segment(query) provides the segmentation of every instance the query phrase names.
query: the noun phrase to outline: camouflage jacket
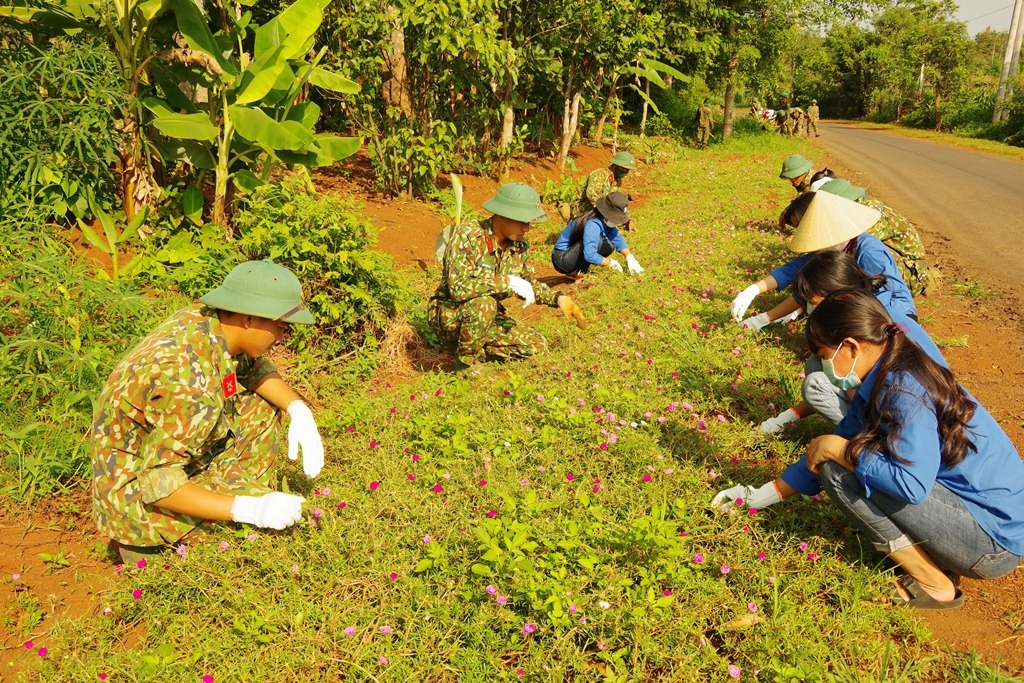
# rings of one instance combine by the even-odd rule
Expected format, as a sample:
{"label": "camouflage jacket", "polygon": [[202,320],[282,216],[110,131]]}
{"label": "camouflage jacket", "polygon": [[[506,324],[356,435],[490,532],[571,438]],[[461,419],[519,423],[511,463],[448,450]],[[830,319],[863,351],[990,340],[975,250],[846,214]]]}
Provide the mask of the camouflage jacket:
{"label": "camouflage jacket", "polygon": [[589,174],[574,214],[576,216],[583,214],[594,207],[597,200],[618,189],[619,185],[613,173],[607,168],[597,168]]}
{"label": "camouflage jacket", "polygon": [[242,355],[230,357],[218,318],[209,309],[198,304],[174,314],[132,349],[114,369],[99,398],[91,432],[91,456],[93,467],[94,517],[101,532],[115,539],[134,538],[136,543],[157,545],[166,542],[154,531],[151,538],[139,540],[137,534],[145,515],[141,503],[150,504],[171,494],[210,464],[212,446],[227,439],[241,392],[250,390],[275,369],[271,362]]}
{"label": "camouflage jacket", "polygon": [[695,120],[698,127],[703,127],[707,128],[712,126],[714,122],[711,108],[706,105],[700,105],[697,110]]}
{"label": "camouflage jacket", "polygon": [[806,111],[807,114],[810,120],[816,122],[819,120],[819,109],[818,105],[810,105]]}
{"label": "camouflage jacket", "polygon": [[525,240],[512,242],[503,249],[493,235],[491,217],[481,221],[471,220],[461,225],[453,232],[446,248],[443,261],[441,282],[431,298],[453,307],[480,296],[491,296],[500,301],[513,295],[509,286],[508,275],[515,275],[528,281],[533,285],[536,302],[554,306],[557,293],[536,279],[533,269],[527,262],[529,244]]}
{"label": "camouflage jacket", "polygon": [[916,228],[910,220],[898,213],[878,199],[864,197],[857,200],[861,204],[874,208],[882,214],[881,219],[868,231],[883,242],[899,256],[907,260],[914,261],[925,258],[925,249]]}

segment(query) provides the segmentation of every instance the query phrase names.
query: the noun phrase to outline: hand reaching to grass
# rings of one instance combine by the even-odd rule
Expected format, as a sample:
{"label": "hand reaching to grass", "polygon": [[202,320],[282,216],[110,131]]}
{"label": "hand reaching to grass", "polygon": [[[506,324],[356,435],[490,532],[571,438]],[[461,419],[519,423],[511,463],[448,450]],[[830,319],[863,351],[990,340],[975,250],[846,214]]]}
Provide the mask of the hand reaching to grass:
{"label": "hand reaching to grass", "polygon": [[259,497],[249,496],[236,496],[232,505],[231,511],[232,521],[249,524],[262,528],[281,530],[291,526],[301,518],[302,514],[301,504],[306,500],[302,497],[280,492],[272,492]]}
{"label": "hand reaching to grass", "polygon": [[567,320],[574,320],[580,329],[585,329],[586,323],[584,316],[580,308],[571,298],[566,295],[562,295],[558,297],[557,303],[559,308],[565,316]]}
{"label": "hand reaching to grass", "polygon": [[720,512],[729,512],[737,506],[745,506],[749,508],[761,509],[779,502],[783,499],[774,481],[771,481],[757,488],[741,485],[734,486],[718,493],[711,501],[711,507]]}

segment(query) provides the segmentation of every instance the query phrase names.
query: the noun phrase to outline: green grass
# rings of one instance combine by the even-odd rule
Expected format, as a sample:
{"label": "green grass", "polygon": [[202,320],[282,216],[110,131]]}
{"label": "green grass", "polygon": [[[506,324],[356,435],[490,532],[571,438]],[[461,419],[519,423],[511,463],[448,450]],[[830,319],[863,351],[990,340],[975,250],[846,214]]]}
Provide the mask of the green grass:
{"label": "green grass", "polygon": [[940,349],[955,348],[970,348],[969,341],[969,335],[965,334],[942,338],[938,337],[934,338],[935,343]]}
{"label": "green grass", "polygon": [[[803,150],[802,143],[767,135],[741,139],[700,152],[673,147],[668,164],[639,174],[652,201],[636,214],[640,230],[628,240],[647,271],[642,282],[602,270],[573,289],[591,324],[582,332],[549,312],[538,323],[552,350],[525,363],[482,366],[458,375],[427,373],[410,384],[369,383],[360,393],[332,394],[330,376],[307,376],[317,394],[329,461],[315,483],[285,461],[289,487],[307,495],[307,519],[286,534],[216,527],[212,538],[144,568],[128,567],[96,613],[55,619],[45,659],[26,651],[39,680],[175,681],[358,681],[729,681],[732,666],[745,681],[930,681],[955,667],[914,614],[877,603],[889,577],[882,557],[863,547],[826,501],[799,499],[753,515],[713,515],[706,506],[715,492],[735,482],[762,483],[799,455],[806,438],[826,429],[813,418],[781,438],[760,434],[753,426],[799,399],[801,333],[773,327],[760,334],[743,333],[727,319],[731,298],[785,257],[782,234],[745,228],[750,220],[776,215],[793,191],[775,177],[778,159]],[[438,274],[434,268],[417,282],[424,304]],[[765,311],[777,297],[762,297],[754,305]],[[539,266],[549,255],[542,247],[534,255]]]}
{"label": "green grass", "polygon": [[968,298],[994,298],[1000,296],[999,293],[989,289],[982,283],[970,279],[959,282],[953,283],[954,296],[961,299]]}

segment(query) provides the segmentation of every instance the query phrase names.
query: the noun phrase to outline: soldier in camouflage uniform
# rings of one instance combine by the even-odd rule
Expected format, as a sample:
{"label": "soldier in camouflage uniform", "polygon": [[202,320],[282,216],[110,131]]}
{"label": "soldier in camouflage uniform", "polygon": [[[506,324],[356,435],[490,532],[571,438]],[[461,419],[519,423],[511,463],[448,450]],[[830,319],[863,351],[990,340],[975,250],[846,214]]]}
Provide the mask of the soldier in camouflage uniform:
{"label": "soldier in camouflage uniform", "polygon": [[506,313],[503,301],[514,294],[525,300],[524,307],[534,302],[555,306],[582,328],[586,323],[579,308],[567,295],[552,290],[537,280],[527,260],[529,245],[523,237],[531,222],[546,219],[538,193],[523,183],[509,183],[499,189],[495,197],[484,203],[483,207],[495,215],[481,221],[469,220],[454,230],[445,249],[441,281],[428,306],[428,323],[443,342],[457,341],[457,360],[467,366],[479,361],[522,359],[546,350],[547,342],[543,336],[520,323]]}
{"label": "soldier in camouflage uniform", "polygon": [[784,135],[790,135],[790,128],[789,111],[790,107],[787,94],[783,93],[780,97],[780,104],[776,111],[776,123],[778,124],[780,133]]}
{"label": "soldier in camouflage uniform", "polygon": [[709,99],[705,98],[702,104],[698,108],[695,117],[695,122],[697,127],[696,140],[698,148],[702,148],[706,147],[710,139],[711,131],[714,121]]}
{"label": "soldier in camouflage uniform", "polygon": [[813,175],[813,170],[811,162],[800,155],[795,154],[786,158],[783,162],[779,178],[789,181],[798,194],[802,193],[808,190],[811,176]]}
{"label": "soldier in camouflage uniform", "polygon": [[205,520],[237,521],[282,530],[300,519],[302,498],[271,490],[281,409],[290,413],[289,457],[295,459],[301,445],[304,471],[312,478],[323,465],[323,445],[311,412],[262,354],[282,339],[289,324],[315,322],[301,300],[301,284],[288,269],[268,261],[250,261],[235,267],[220,286],[201,298],[200,303],[174,314],[130,351],[112,372],[99,398],[91,432],[94,518],[100,531],[116,542],[126,563],[159,552],[184,538]]}
{"label": "soldier in camouflage uniform", "polygon": [[805,112],[802,108],[795,106],[790,109],[789,114],[789,120],[791,121],[792,127],[791,134],[800,135],[802,132],[802,128],[804,124]]}
{"label": "soldier in camouflage uniform", "polygon": [[929,293],[937,283],[937,274],[929,267],[924,247],[917,230],[911,221],[877,199],[867,197],[864,189],[850,184],[847,180],[837,178],[829,181],[820,186],[819,191],[832,193],[878,210],[881,214],[881,219],[867,231],[884,243],[893,255],[904,281],[914,296]]}
{"label": "soldier in camouflage uniform", "polygon": [[[575,208],[574,216],[580,216],[593,210],[598,200],[613,191],[619,189],[624,178],[631,170],[635,170],[635,158],[629,152],[620,151],[611,158],[609,168],[596,169],[589,174],[583,190]],[[627,225],[623,226],[623,230],[630,230],[635,228],[635,222],[631,219]]]}
{"label": "soldier in camouflage uniform", "polygon": [[818,129],[819,113],[819,108],[816,99],[812,99],[811,103],[807,110],[807,127],[806,132],[808,137],[810,137],[812,128],[816,137],[820,136]]}

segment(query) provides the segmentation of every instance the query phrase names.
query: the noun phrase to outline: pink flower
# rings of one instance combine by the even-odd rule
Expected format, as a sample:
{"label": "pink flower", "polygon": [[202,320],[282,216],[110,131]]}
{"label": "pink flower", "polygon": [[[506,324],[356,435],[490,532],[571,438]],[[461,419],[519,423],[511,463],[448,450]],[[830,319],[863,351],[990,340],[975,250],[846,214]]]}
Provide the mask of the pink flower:
{"label": "pink flower", "polygon": [[202,683],[214,683],[214,677],[211,675],[207,674],[202,677]]}
{"label": "pink flower", "polygon": [[415,453],[412,453],[411,456],[411,460],[414,461],[414,462],[419,460],[420,458],[419,454]]}
{"label": "pink flower", "polygon": [[322,509],[318,508],[317,508],[312,511],[312,516],[316,519],[321,519],[324,513]]}
{"label": "pink flower", "polygon": [[291,566],[291,571],[296,574],[299,573],[299,567],[296,563]]}
{"label": "pink flower", "polygon": [[322,490],[321,495],[326,496],[330,495],[331,491],[331,489],[326,487]]}
{"label": "pink flower", "polygon": [[226,541],[221,541],[218,545],[218,551],[220,552],[224,552],[228,550],[229,548],[229,543]]}
{"label": "pink flower", "polygon": [[345,509],[346,505],[347,504],[343,501],[337,504],[337,510],[341,510]]}
{"label": "pink flower", "polygon": [[702,564],[705,560],[705,559],[703,554],[698,552],[694,554],[693,558],[693,562],[698,564]]}
{"label": "pink flower", "polygon": [[762,551],[761,551],[757,553],[757,557],[759,560],[763,560],[766,558],[766,554]]}
{"label": "pink flower", "polygon": [[574,474],[570,472],[567,472],[565,476],[568,481],[572,482],[575,478]]}
{"label": "pink flower", "polygon": [[139,599],[141,598],[143,594],[143,590],[141,589],[136,589],[132,591],[132,595],[133,599]]}
{"label": "pink flower", "polygon": [[104,682],[107,678],[107,674],[103,672],[102,672],[98,674],[98,679]]}
{"label": "pink flower", "polygon": [[758,609],[756,603],[752,602],[747,604],[747,609],[752,613],[756,613]]}
{"label": "pink flower", "polygon": [[406,475],[409,481],[415,481],[416,477],[414,474],[410,473]]}
{"label": "pink flower", "polygon": [[389,664],[389,660],[383,655],[379,655],[378,660],[381,665],[387,665]]}
{"label": "pink flower", "polygon": [[522,669],[517,669],[516,674],[517,672],[517,676],[521,677],[525,675],[525,671]]}
{"label": "pink flower", "polygon": [[728,673],[731,678],[735,679],[739,679],[741,676],[741,671],[740,667],[733,665],[728,666]]}
{"label": "pink flower", "polygon": [[663,595],[667,597],[672,595],[672,591],[669,589],[664,589],[663,591]]}
{"label": "pink flower", "polygon": [[570,604],[568,607],[568,611],[571,615],[576,613],[578,608],[575,604]]}
{"label": "pink flower", "polygon": [[370,482],[369,487],[370,491],[374,491],[378,489],[380,485],[380,482],[376,480]]}
{"label": "pink flower", "polygon": [[811,552],[813,553],[808,553],[807,558],[809,560],[813,561],[817,559],[818,559],[819,555],[816,553]]}
{"label": "pink flower", "polygon": [[436,493],[441,493],[443,490],[443,486],[439,483],[434,485],[432,490]]}
{"label": "pink flower", "polygon": [[520,632],[523,637],[528,636],[536,631],[536,625],[531,622],[527,622],[522,628]]}
{"label": "pink flower", "polygon": [[176,549],[176,552],[180,557],[185,558],[187,554],[187,547],[183,544],[179,544]]}
{"label": "pink flower", "polygon": [[500,595],[499,595],[495,597],[495,600],[498,605],[502,606],[506,605],[508,600],[506,596]]}
{"label": "pink flower", "polygon": [[608,443],[606,442],[602,442],[599,447],[602,450],[607,450],[608,448]]}
{"label": "pink flower", "polygon": [[146,567],[148,562],[144,559],[139,559],[137,563],[137,567],[142,568]]}
{"label": "pink flower", "polygon": [[380,633],[385,634],[390,634],[393,632],[393,628],[388,625],[384,625],[379,628]]}
{"label": "pink flower", "polygon": [[651,475],[646,473],[645,473],[642,478],[643,482],[647,483],[651,481],[652,479]]}
{"label": "pink flower", "polygon": [[343,632],[345,636],[349,636],[350,637],[354,635],[355,633],[355,629],[353,626],[349,626],[345,628]]}
{"label": "pink flower", "polygon": [[479,479],[478,485],[482,487],[487,485],[487,481],[485,479],[481,479],[480,481]]}
{"label": "pink flower", "polygon": [[389,574],[389,578],[392,580],[398,580],[396,579],[400,576],[395,572],[392,572]]}
{"label": "pink flower", "polygon": [[491,509],[486,513],[489,518],[495,518],[498,514],[499,513],[495,510]]}
{"label": "pink flower", "polygon": [[376,440],[370,440],[369,443],[369,448],[373,449],[377,447],[378,443]]}
{"label": "pink flower", "polygon": [[727,565],[722,565],[720,568],[720,572],[724,575],[729,573],[732,569]]}
{"label": "pink flower", "polygon": [[40,647],[37,652],[38,656],[43,657],[47,656],[48,650],[46,647]]}
{"label": "pink flower", "polygon": [[489,585],[485,587],[485,591],[490,595],[495,595],[497,591],[496,587],[492,585]]}
{"label": "pink flower", "polygon": [[24,643],[25,650],[26,649],[30,650],[34,648],[33,641],[29,640]]}
{"label": "pink flower", "polygon": [[423,543],[426,544],[430,544],[433,538],[429,535],[424,535],[422,539]]}
{"label": "pink flower", "polygon": [[19,573],[13,573],[12,576],[12,580],[17,581],[21,578],[21,574]]}
{"label": "pink flower", "polygon": [[539,402],[543,402],[545,401],[545,397],[542,395],[538,395],[536,400]]}
{"label": "pink flower", "polygon": [[801,542],[798,547],[802,551],[806,551],[807,547],[807,543],[805,542]]}

